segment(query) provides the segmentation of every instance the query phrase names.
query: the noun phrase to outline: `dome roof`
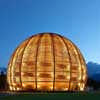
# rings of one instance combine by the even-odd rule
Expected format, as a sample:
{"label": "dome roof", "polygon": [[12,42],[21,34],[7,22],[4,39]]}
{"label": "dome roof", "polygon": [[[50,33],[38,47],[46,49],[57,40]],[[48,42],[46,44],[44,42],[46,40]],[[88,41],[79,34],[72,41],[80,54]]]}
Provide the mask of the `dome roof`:
{"label": "dome roof", "polygon": [[85,61],[80,51],[76,46],[76,45],[66,38],[60,35],[53,33],[42,33],[40,34],[34,35],[30,37],[21,43],[17,48],[13,54],[8,65],[7,78],[10,90],[17,91],[31,90],[38,91],[67,91],[84,90],[87,78],[87,73]]}

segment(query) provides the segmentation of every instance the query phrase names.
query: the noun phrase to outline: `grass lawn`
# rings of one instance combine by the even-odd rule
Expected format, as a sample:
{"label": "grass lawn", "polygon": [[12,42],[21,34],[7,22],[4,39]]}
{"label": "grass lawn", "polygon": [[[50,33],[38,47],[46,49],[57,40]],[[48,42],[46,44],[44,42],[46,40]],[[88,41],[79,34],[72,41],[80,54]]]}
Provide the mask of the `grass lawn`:
{"label": "grass lawn", "polygon": [[8,95],[4,96],[2,95],[0,96],[0,100],[65,100],[63,99],[68,100],[100,100],[100,92],[98,93],[28,93],[14,94],[10,96]]}

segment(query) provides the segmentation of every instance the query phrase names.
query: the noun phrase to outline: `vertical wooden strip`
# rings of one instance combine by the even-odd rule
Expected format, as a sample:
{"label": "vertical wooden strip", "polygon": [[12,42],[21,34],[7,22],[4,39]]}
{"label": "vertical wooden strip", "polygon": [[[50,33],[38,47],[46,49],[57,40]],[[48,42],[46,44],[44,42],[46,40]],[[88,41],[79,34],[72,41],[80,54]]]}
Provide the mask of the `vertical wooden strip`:
{"label": "vertical wooden strip", "polygon": [[41,41],[42,36],[43,38],[43,34],[41,34],[37,44],[36,56],[36,60],[35,69],[35,79],[36,89],[37,91],[37,63],[38,53],[39,49],[38,51]]}
{"label": "vertical wooden strip", "polygon": [[53,91],[55,91],[55,53],[54,42],[54,38],[53,34],[51,34],[52,44],[52,50],[53,48],[52,52],[53,50],[53,55],[54,67],[54,73],[52,74],[54,74],[53,87]]}
{"label": "vertical wooden strip", "polygon": [[65,42],[64,38],[61,36],[60,36],[66,46],[66,50],[68,51],[69,58],[70,70],[70,75],[69,86],[68,90],[70,91],[70,87],[71,77],[71,68],[72,64],[71,57],[69,50],[69,48],[67,42]]}
{"label": "vertical wooden strip", "polygon": [[23,58],[24,53],[26,48],[28,44],[31,40],[33,37],[32,35],[28,40],[25,46],[24,45],[24,49],[22,53],[21,62],[19,71],[20,73],[20,80],[22,91],[23,89],[21,78],[21,71]]}

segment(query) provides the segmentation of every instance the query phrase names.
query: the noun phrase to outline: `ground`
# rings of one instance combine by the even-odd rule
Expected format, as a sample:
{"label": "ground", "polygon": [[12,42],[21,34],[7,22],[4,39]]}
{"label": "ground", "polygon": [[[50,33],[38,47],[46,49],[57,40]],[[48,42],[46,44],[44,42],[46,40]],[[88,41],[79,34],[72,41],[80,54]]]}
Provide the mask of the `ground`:
{"label": "ground", "polygon": [[68,100],[96,100],[100,99],[100,92],[90,93],[84,92],[86,93],[9,93],[11,94],[7,93],[1,93],[0,96],[0,100],[53,100],[51,99],[56,100],[65,100],[63,99]]}

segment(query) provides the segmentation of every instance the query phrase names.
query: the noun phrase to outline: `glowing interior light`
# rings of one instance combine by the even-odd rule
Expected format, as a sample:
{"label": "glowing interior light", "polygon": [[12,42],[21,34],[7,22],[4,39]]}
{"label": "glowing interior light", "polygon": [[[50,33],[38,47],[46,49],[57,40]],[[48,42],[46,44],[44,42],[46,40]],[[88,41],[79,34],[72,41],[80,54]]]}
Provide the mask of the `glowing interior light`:
{"label": "glowing interior light", "polygon": [[81,66],[79,66],[78,70],[80,71],[81,70]]}
{"label": "glowing interior light", "polygon": [[[8,66],[7,75],[7,81],[9,85],[10,89],[16,91],[20,89],[20,91],[26,89],[24,90],[33,89],[37,91],[40,87],[42,92],[42,90],[49,90],[53,91],[58,90],[74,91],[79,89],[75,88],[76,84],[78,84],[78,87],[81,87],[81,83],[83,82],[84,86],[82,84],[82,87],[85,87],[86,82],[87,78],[86,79],[87,75],[86,69],[85,62],[83,59],[83,57],[79,50],[71,41],[64,37],[56,34],[54,32],[53,34],[49,33],[45,33],[41,34],[38,34],[31,37],[27,39],[19,45],[12,56]],[[75,81],[75,85],[74,82],[74,80]],[[69,85],[70,83],[70,87]]]}
{"label": "glowing interior light", "polygon": [[38,85],[37,88],[40,88],[40,85]]}
{"label": "glowing interior light", "polygon": [[84,75],[86,72],[85,68],[83,71]]}
{"label": "glowing interior light", "polygon": [[21,88],[17,88],[18,92],[20,89]]}
{"label": "glowing interior light", "polygon": [[83,91],[85,89],[82,87],[80,87],[80,91]]}
{"label": "glowing interior light", "polygon": [[13,83],[13,86],[16,86],[16,83]]}
{"label": "glowing interior light", "polygon": [[21,71],[21,75],[24,75],[23,71],[22,73]]}
{"label": "glowing interior light", "polygon": [[78,83],[79,86],[82,84]]}
{"label": "glowing interior light", "polygon": [[53,88],[54,87],[50,87],[51,91]]}
{"label": "glowing interior light", "polygon": [[81,80],[81,74],[78,78],[78,80]]}
{"label": "glowing interior light", "polygon": [[68,81],[70,78],[70,76],[67,76]]}
{"label": "glowing interior light", "polygon": [[13,88],[14,91],[17,89]]}
{"label": "glowing interior light", "polygon": [[67,89],[69,88],[64,88],[65,91],[69,90]]}
{"label": "glowing interior light", "polygon": [[24,87],[27,85],[23,84],[21,85]]}
{"label": "glowing interior light", "polygon": [[9,87],[11,91],[12,89],[11,85],[10,87]]}
{"label": "glowing interior light", "polygon": [[83,75],[83,79],[84,81],[86,76],[84,75]]}

